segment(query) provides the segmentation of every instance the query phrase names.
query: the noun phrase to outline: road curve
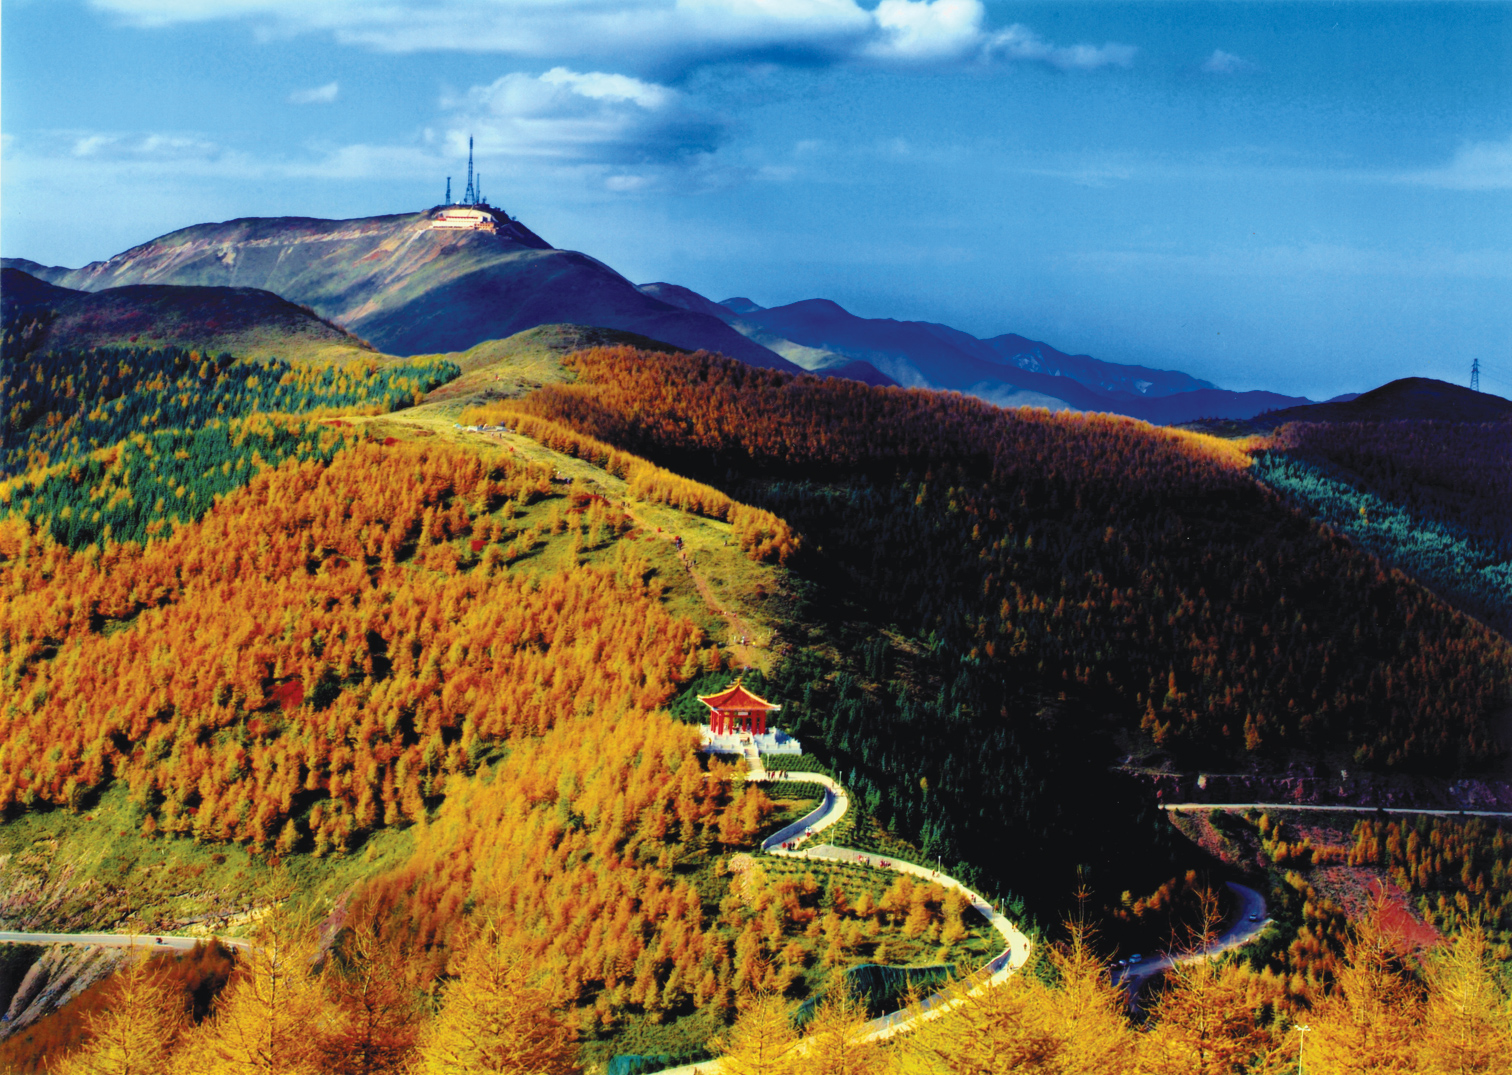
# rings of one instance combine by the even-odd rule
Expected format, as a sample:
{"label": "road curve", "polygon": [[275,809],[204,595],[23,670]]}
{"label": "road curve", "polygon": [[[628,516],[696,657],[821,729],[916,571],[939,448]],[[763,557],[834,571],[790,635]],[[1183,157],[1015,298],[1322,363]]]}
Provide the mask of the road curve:
{"label": "road curve", "polygon": [[[0,943],[45,946],[60,944],[87,946],[139,948],[151,951],[188,951],[212,938],[110,933],[43,933],[8,931],[0,931]],[[246,940],[213,938],[226,946],[244,948],[251,947]]]}
{"label": "road curve", "polygon": [[1246,886],[1233,882],[1226,882],[1227,886],[1239,900],[1233,922],[1206,947],[1198,950],[1169,952],[1114,970],[1113,982],[1127,987],[1131,1005],[1145,982],[1179,964],[1212,957],[1229,950],[1243,946],[1256,938],[1270,923],[1264,898],[1260,893]]}
{"label": "road curve", "polygon": [[[962,892],[971,906],[981,914],[1005,941],[1005,949],[979,970],[965,997],[1004,982],[1028,961],[1033,943],[989,902],[957,880],[937,870],[857,850],[825,844],[805,848],[801,846],[842,819],[851,806],[847,791],[833,779],[815,772],[767,772],[759,756],[752,760],[748,749],[749,778],[759,783],[771,779],[819,784],[825,793],[818,808],[764,840],[761,849],[774,856],[849,863],[913,875]],[[921,1022],[938,1017],[965,1001],[958,988],[936,993],[923,1001],[918,1012],[905,1009],[889,1013],[867,1023],[860,1041],[880,1041],[908,1030]],[[715,1059],[664,1070],[657,1075],[721,1075],[723,1063]],[[800,1057],[805,1045],[801,1041],[795,1048]]]}

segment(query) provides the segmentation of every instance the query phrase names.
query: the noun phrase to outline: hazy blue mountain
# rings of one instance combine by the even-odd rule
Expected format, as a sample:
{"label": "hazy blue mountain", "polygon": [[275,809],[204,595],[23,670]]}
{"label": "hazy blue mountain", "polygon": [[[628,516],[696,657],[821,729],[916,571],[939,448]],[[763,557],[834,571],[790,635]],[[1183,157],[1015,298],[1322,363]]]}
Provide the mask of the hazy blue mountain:
{"label": "hazy blue mountain", "polygon": [[900,384],[962,391],[1004,406],[1029,405],[1120,413],[1167,425],[1199,418],[1248,418],[1269,410],[1309,403],[1305,398],[1260,391],[1232,392],[1181,372],[1105,362],[1086,355],[1070,355],[1047,344],[1010,333],[983,340],[944,324],[856,317],[831,300],[813,299],[768,309],[742,296],[716,303],[676,284],[644,284],[642,290],[689,309],[721,317],[742,333],[807,369],[831,370],[847,362],[864,361]]}

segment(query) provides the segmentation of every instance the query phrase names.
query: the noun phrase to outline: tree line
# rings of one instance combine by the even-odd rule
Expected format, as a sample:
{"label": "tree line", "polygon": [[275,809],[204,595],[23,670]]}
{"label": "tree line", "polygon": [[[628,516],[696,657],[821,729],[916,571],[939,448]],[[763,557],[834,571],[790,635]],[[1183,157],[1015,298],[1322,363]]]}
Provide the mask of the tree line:
{"label": "tree line", "polygon": [[[1500,1072],[1512,1061],[1512,1029],[1506,992],[1479,932],[1467,931],[1417,967],[1405,962],[1375,914],[1350,937],[1333,991],[1300,1004],[1257,982],[1232,961],[1199,960],[1178,964],[1142,1019],[1132,1019],[1089,930],[1073,926],[1066,942],[1043,952],[1033,967],[995,988],[957,987],[955,1003],[906,1034],[882,1040],[867,1036],[865,1000],[837,983],[800,1031],[791,1004],[777,993],[753,991],[742,996],[733,1025],[713,1043],[730,1075],[992,1075],[1007,1071],[1053,1075],[1277,1075],[1302,1068],[1317,1075],[1360,1075],[1387,1070],[1442,1075]],[[585,1070],[578,1046],[584,1029],[564,1005],[554,975],[521,953],[490,916],[472,930],[439,991],[420,990],[405,953],[361,926],[344,929],[329,948],[277,912],[259,928],[256,947],[245,951],[207,1018],[191,1018],[182,994],[148,962],[137,963],[111,981],[109,1001],[54,1070],[66,1075],[155,1075],[166,1071],[330,1073],[357,1075],[398,1072],[564,1075]]]}

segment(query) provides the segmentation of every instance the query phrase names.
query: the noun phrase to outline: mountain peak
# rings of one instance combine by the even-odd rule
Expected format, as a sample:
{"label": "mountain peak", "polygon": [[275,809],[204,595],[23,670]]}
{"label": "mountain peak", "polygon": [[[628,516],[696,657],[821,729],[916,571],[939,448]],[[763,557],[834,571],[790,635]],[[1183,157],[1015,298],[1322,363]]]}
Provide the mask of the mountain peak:
{"label": "mountain peak", "polygon": [[712,312],[685,309],[643,292],[610,267],[586,254],[555,248],[505,212],[490,206],[438,206],[419,212],[337,220],[303,217],[245,218],[185,227],[94,264],[49,277],[52,283],[90,293],[139,283],[258,288],[306,305],[393,355],[453,352],[545,324],[566,323],[629,331],[682,348],[715,350],[753,365],[796,371],[798,367],[737,332]]}

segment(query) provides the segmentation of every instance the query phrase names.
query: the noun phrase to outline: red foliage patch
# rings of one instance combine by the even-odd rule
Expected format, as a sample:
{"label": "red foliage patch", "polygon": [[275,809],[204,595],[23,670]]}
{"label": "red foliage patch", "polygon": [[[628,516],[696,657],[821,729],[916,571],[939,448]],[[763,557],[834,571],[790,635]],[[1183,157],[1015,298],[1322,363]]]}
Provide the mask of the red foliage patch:
{"label": "red foliage patch", "polygon": [[1379,897],[1384,888],[1385,896],[1381,910],[1381,925],[1387,933],[1399,939],[1397,946],[1398,950],[1408,952],[1432,947],[1438,944],[1442,939],[1438,931],[1415,914],[1409,905],[1407,895],[1393,883],[1376,878],[1367,883],[1372,895]]}
{"label": "red foliage patch", "polygon": [[480,552],[488,542],[484,539],[480,538],[475,538],[470,541],[471,552],[475,553]]}
{"label": "red foliage patch", "polygon": [[295,708],[304,702],[304,690],[302,680],[292,680],[275,686],[272,692],[273,699],[278,702],[283,709]]}
{"label": "red foliage patch", "polygon": [[395,445],[399,443],[398,437],[389,436],[384,438],[383,442],[382,442],[385,447]]}

